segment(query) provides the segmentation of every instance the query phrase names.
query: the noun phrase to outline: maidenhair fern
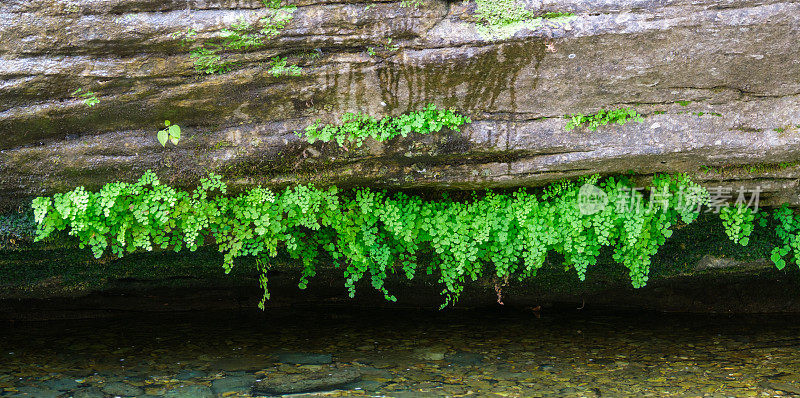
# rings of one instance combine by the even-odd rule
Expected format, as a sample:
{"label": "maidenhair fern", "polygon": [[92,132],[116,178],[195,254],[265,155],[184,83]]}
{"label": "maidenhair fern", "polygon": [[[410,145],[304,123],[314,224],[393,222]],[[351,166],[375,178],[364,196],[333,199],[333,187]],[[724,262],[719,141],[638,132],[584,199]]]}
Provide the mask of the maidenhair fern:
{"label": "maidenhair fern", "polygon": [[[634,287],[642,287],[647,280],[651,258],[673,231],[669,228],[679,222],[690,223],[697,217],[698,206],[706,201],[707,191],[682,176],[656,176],[653,182],[654,192],[665,192],[666,203],[632,211],[619,204],[632,200],[642,202],[642,193],[630,189],[630,182],[611,178],[600,182],[596,176],[573,182],[558,183],[537,196],[522,189],[510,194],[489,193],[464,202],[446,199],[426,201],[419,197],[361,189],[350,192],[301,185],[276,192],[257,187],[236,196],[225,196],[227,189],[219,176],[211,174],[194,191],[184,191],[164,185],[148,170],[137,183],[116,182],[107,184],[98,192],[90,192],[81,187],[69,192],[35,199],[33,205],[39,240],[56,231],[67,230],[98,257],[109,251],[118,257],[139,249],[195,250],[207,241],[215,244],[224,255],[224,269],[229,272],[239,256],[260,256],[259,269],[266,273],[268,259],[283,251],[300,262],[300,288],[305,287],[309,278],[315,276],[319,254],[324,251],[344,272],[346,286],[353,297],[357,281],[368,275],[373,287],[384,293],[387,299],[395,300],[383,284],[389,274],[400,273],[410,279],[418,272],[418,255],[423,252],[433,255],[426,269],[438,274],[447,303],[457,299],[467,280],[476,280],[488,270],[495,276],[525,278],[536,274],[549,251],[560,253],[582,281],[604,247],[612,247],[615,260],[626,265]],[[582,184],[594,184],[608,200],[589,215],[581,212],[579,193]],[[266,288],[266,274],[260,280]]]}
{"label": "maidenhair fern", "polygon": [[749,207],[739,204],[735,206],[721,207],[719,216],[722,221],[726,234],[733,242],[741,244],[743,246],[747,246],[749,242],[749,238],[754,228],[753,222],[755,218],[755,214]]}
{"label": "maidenhair fern", "polygon": [[786,265],[785,257],[791,254],[790,260],[800,267],[800,216],[796,215],[793,211],[784,205],[774,212],[773,216],[777,222],[776,233],[782,244],[772,250],[771,259],[778,269],[783,269]]}

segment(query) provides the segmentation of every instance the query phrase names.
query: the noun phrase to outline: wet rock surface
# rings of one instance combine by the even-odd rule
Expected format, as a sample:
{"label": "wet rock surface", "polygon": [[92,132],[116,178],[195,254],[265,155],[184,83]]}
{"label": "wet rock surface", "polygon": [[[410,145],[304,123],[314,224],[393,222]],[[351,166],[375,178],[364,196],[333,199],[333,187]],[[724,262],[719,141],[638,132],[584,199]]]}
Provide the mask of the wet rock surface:
{"label": "wet rock surface", "polygon": [[112,382],[102,386],[101,389],[104,393],[115,396],[128,397],[133,397],[142,395],[145,392],[140,388],[124,382]]}
{"label": "wet rock surface", "polygon": [[104,398],[105,394],[99,389],[94,387],[84,388],[78,389],[73,392],[73,398]]}
{"label": "wet rock surface", "polygon": [[292,394],[308,392],[325,391],[335,390],[359,381],[361,377],[360,373],[356,370],[351,368],[341,368],[330,366],[325,366],[318,369],[312,368],[302,373],[282,374],[269,374],[265,375],[264,379],[256,382],[252,390],[254,394],[258,395],[262,394],[273,395]]}
{"label": "wet rock surface", "polygon": [[[539,185],[556,179],[592,173],[688,172],[708,185],[745,186],[761,185],[770,201],[797,203],[800,108],[800,48],[800,4],[793,1],[733,1],[613,2],[578,0],[527,3],[533,12],[570,11],[577,14],[569,22],[522,30],[504,42],[481,38],[473,21],[474,5],[429,1],[418,7],[401,7],[399,2],[365,4],[301,1],[283,34],[259,50],[236,55],[240,68],[224,75],[198,75],[177,34],[192,26],[203,40],[215,36],[238,19],[263,12],[258,1],[185,2],[70,1],[39,0],[34,2],[12,1],[0,4],[0,143],[0,201],[5,209],[15,208],[32,196],[66,190],[82,185],[93,188],[112,180],[133,180],[149,167],[174,184],[190,186],[210,170],[221,174],[235,186],[263,185],[277,187],[296,182],[412,188],[461,189]],[[344,112],[361,111],[378,116],[418,109],[431,102],[467,113],[475,121],[459,133],[449,132],[344,150],[335,145],[307,144],[291,133],[317,120],[332,121]],[[589,113],[615,106],[632,106],[647,116],[645,122],[566,132],[564,114]],[[274,77],[265,65],[276,53],[303,67],[302,77]],[[165,118],[184,127],[180,145],[164,149],[155,138]],[[78,87],[96,92],[100,103],[90,109],[69,94]],[[370,56],[367,48],[380,46],[390,37],[399,49]]]}
{"label": "wet rock surface", "polygon": [[251,374],[230,374],[223,378],[217,379],[212,382],[212,388],[213,392],[219,395],[222,395],[249,391],[257,378]]}
{"label": "wet rock surface", "polygon": [[329,354],[323,354],[300,352],[285,352],[277,354],[277,361],[283,363],[305,365],[317,365],[330,364],[332,361],[332,356]]}
{"label": "wet rock surface", "polygon": [[[169,390],[165,392],[163,396],[167,398],[213,398],[217,396],[211,389],[205,386],[197,385],[191,385],[189,386],[180,386]],[[223,393],[216,393],[221,395]]]}
{"label": "wet rock surface", "polygon": [[449,361],[455,365],[464,366],[475,366],[480,365],[483,361],[483,355],[478,353],[463,351],[459,351],[446,356],[445,355],[445,360]]}

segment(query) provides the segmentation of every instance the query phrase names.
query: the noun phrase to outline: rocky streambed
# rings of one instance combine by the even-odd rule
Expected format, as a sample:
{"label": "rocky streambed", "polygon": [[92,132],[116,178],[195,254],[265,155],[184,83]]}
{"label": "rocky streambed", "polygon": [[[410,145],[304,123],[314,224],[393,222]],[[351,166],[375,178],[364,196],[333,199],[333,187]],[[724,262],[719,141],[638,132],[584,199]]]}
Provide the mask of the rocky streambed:
{"label": "rocky streambed", "polygon": [[142,317],[133,315],[99,320],[6,323],[0,331],[0,395],[14,397],[142,397],[355,396],[410,397],[453,396],[565,397],[648,396],[748,397],[788,395],[800,393],[800,326],[789,316],[705,316],[596,312],[572,308],[560,312],[500,308],[478,311],[356,310],[340,307],[300,306],[287,310],[274,310],[266,314],[227,312],[188,313]]}

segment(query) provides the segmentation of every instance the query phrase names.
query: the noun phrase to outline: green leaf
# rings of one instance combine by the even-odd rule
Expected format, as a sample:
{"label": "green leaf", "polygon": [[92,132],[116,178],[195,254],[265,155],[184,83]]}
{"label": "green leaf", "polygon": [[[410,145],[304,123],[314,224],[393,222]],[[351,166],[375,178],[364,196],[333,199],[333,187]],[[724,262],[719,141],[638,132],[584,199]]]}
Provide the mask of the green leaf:
{"label": "green leaf", "polygon": [[171,142],[175,145],[177,145],[181,137],[181,130],[179,126],[177,125],[171,125],[169,128],[169,138]]}
{"label": "green leaf", "polygon": [[170,122],[169,120],[165,120],[164,123],[165,126],[168,127],[170,126]]}
{"label": "green leaf", "polygon": [[166,129],[162,130],[160,130],[157,135],[158,140],[161,144],[161,145],[165,147],[168,139],[168,133]]}
{"label": "green leaf", "polygon": [[749,237],[745,237],[740,240],[740,244],[743,246],[747,246],[749,242]]}

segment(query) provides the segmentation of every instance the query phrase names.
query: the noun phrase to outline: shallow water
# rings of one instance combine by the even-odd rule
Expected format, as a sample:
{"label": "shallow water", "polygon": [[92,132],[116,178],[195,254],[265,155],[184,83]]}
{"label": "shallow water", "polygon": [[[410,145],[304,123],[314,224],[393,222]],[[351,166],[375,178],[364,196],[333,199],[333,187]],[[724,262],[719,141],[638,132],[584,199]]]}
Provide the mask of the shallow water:
{"label": "shallow water", "polygon": [[3,396],[60,396],[95,397],[120,395],[183,396],[252,396],[255,380],[264,380],[292,392],[292,377],[308,378],[345,372],[352,380],[313,387],[316,396],[508,396],[512,397],[599,396],[778,396],[800,391],[800,326],[796,316],[710,316],[570,311],[557,314],[508,309],[464,311],[365,310],[317,307],[251,312],[127,315],[111,319],[10,323],[0,324],[0,390]]}

